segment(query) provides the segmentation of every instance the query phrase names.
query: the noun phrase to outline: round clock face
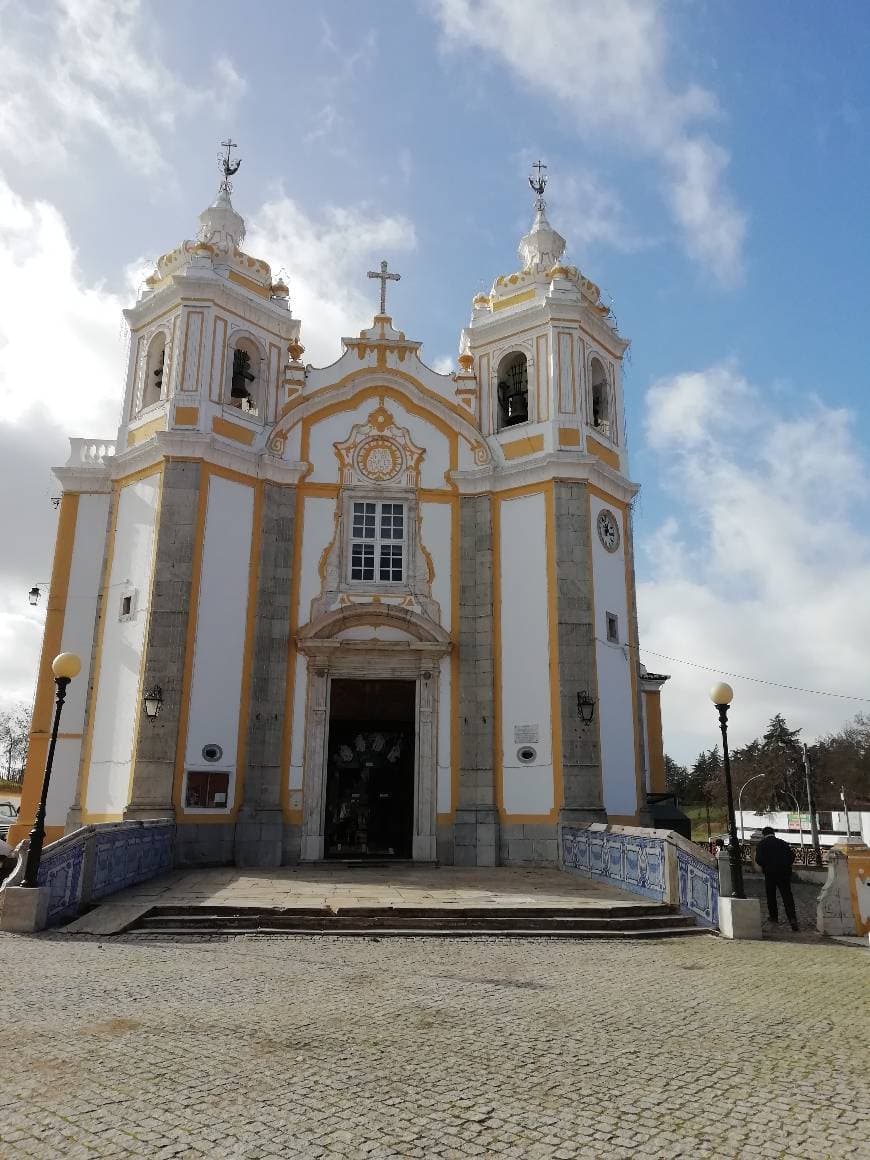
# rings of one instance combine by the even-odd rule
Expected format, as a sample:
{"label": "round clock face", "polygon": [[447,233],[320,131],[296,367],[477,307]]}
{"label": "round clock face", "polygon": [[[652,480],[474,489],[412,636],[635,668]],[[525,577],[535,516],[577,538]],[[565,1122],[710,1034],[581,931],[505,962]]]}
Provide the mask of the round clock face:
{"label": "round clock face", "polygon": [[619,526],[615,516],[609,509],[603,509],[599,514],[597,520],[597,529],[599,538],[602,544],[608,552],[615,552],[619,546],[620,540]]}

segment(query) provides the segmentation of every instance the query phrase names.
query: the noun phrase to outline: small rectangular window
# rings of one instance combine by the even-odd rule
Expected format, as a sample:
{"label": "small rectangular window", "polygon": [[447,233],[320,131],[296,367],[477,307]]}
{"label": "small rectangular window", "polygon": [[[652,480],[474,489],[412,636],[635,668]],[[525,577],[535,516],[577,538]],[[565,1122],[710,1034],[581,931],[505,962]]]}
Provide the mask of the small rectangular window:
{"label": "small rectangular window", "polygon": [[607,641],[613,643],[620,643],[619,630],[619,624],[618,615],[608,612],[606,613],[607,633]]}
{"label": "small rectangular window", "polygon": [[129,616],[132,610],[132,597],[128,595],[122,598],[121,612],[122,616]]}
{"label": "small rectangular window", "polygon": [[353,503],[351,512],[350,557],[349,575],[352,582],[367,582],[401,583],[404,579],[404,554],[405,504],[397,502],[380,502],[361,501]]}
{"label": "small rectangular window", "polygon": [[187,783],[185,799],[185,807],[195,809],[225,809],[228,801],[229,773],[216,771],[189,771],[187,775]]}

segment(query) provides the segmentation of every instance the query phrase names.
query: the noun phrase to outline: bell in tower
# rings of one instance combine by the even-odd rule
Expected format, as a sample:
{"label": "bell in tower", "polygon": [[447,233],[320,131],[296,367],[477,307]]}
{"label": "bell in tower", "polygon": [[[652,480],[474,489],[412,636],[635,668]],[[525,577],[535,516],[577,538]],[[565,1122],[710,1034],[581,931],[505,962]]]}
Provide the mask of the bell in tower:
{"label": "bell in tower", "polygon": [[501,427],[507,427],[528,421],[528,373],[526,356],[520,352],[514,352],[506,357],[500,364],[497,384],[499,406],[501,413]]}

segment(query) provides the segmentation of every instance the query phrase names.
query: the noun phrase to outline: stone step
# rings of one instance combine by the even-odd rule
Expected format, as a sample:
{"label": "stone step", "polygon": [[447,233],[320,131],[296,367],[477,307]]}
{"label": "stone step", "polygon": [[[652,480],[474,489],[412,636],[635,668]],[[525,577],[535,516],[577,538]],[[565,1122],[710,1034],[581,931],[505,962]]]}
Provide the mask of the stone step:
{"label": "stone step", "polygon": [[711,934],[708,929],[695,926],[667,926],[629,930],[617,927],[582,930],[475,928],[458,929],[428,928],[325,928],[315,931],[309,928],[275,927],[261,926],[251,929],[229,929],[223,925],[199,928],[187,926],[163,926],[152,929],[137,924],[130,933],[175,938],[180,936],[203,937],[251,934],[270,936],[310,936],[314,933],[346,937],[391,938],[421,937],[438,938],[488,938],[623,939],[677,937]]}
{"label": "stone step", "polygon": [[137,918],[126,930],[168,934],[210,934],[273,933],[357,935],[405,935],[521,937],[649,937],[657,934],[704,933],[692,917],[678,914],[668,906],[654,904],[647,906],[564,908],[380,908],[372,907],[324,908],[278,908],[203,906],[156,906]]}

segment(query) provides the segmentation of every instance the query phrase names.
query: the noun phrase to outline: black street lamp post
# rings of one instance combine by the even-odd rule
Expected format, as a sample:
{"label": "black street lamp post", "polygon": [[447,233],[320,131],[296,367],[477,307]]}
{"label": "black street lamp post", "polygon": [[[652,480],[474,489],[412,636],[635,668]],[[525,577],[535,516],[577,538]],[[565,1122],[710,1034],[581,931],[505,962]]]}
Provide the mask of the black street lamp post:
{"label": "black street lamp post", "polygon": [[81,662],[78,656],[72,653],[60,653],[52,663],[52,670],[55,678],[56,690],[56,704],[52,732],[48,751],[39,804],[33,828],[30,835],[30,840],[22,886],[27,887],[36,887],[39,867],[45,835],[45,823],[46,805],[61,713],[69,683],[81,671]]}
{"label": "black street lamp post", "polygon": [[723,744],[723,762],[727,800],[729,831],[729,847],[732,883],[732,897],[745,898],[743,879],[741,850],[738,837],[734,804],[727,734],[727,720],[729,707],[733,697],[733,689],[727,684],[721,681],[711,689],[710,696],[718,712]]}

